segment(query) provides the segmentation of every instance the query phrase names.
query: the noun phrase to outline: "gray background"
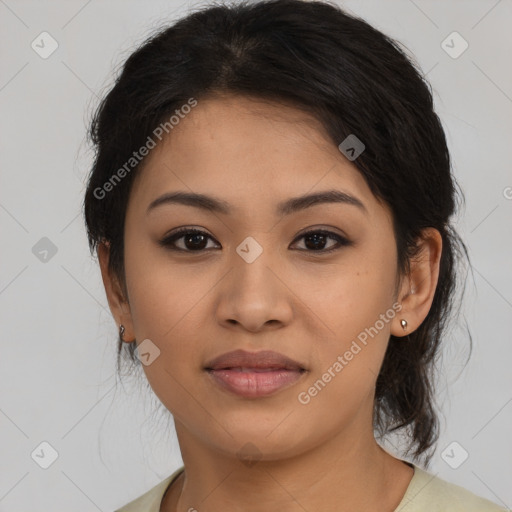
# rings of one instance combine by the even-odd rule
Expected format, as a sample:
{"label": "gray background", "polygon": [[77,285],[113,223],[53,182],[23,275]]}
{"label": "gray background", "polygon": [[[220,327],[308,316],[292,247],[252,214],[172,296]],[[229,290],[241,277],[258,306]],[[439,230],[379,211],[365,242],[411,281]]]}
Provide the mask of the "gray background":
{"label": "gray background", "polygon": [[[0,267],[1,358],[0,363],[0,512],[71,510],[76,512],[113,510],[162,480],[182,463],[171,420],[142,377],[116,387],[115,360],[116,327],[108,309],[97,263],[89,255],[80,209],[91,155],[83,136],[93,107],[112,82],[113,72],[145,37],[161,24],[181,16],[193,4],[174,1],[30,1],[0,0],[0,108],[2,263]],[[441,439],[430,471],[507,507],[512,507],[512,445],[510,438],[512,411],[511,343],[512,313],[511,223],[512,198],[512,71],[510,67],[512,0],[449,1],[404,0],[386,1],[343,1],[344,6],[407,46],[433,85],[437,110],[445,127],[453,159],[454,171],[466,195],[466,209],[461,212],[456,224],[469,248],[474,268],[474,281],[470,275],[463,311],[474,339],[473,355],[466,368],[467,336],[462,327],[455,327],[446,345],[438,394],[443,409]],[[59,43],[56,51],[44,60],[30,45],[45,30]],[[456,30],[470,46],[455,59],[442,48],[442,41]],[[39,444],[46,440],[59,454],[48,470],[38,466],[51,452]],[[461,40],[448,41],[455,51],[461,49]],[[50,242],[57,248],[56,253],[42,251]],[[461,465],[464,450],[470,455]]]}

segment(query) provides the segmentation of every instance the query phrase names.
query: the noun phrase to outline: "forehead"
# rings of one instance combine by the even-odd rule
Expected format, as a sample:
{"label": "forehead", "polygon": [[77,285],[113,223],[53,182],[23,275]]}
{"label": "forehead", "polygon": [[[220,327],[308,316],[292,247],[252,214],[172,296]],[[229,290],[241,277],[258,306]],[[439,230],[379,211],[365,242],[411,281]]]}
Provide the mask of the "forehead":
{"label": "forehead", "polygon": [[200,100],[188,114],[183,115],[167,136],[149,153],[133,188],[136,192],[134,200],[143,207],[163,193],[176,190],[209,194],[225,199],[238,211],[274,205],[289,197],[294,197],[320,190],[337,189],[358,197],[370,208],[375,199],[356,166],[342,155],[337,146],[329,138],[320,122],[311,115],[289,105],[240,96],[229,96]]}

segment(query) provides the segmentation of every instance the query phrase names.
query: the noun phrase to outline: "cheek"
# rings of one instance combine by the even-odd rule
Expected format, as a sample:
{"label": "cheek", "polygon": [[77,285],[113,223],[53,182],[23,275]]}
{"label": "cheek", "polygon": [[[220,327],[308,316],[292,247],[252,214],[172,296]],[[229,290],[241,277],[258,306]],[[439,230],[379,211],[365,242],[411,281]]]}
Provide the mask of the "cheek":
{"label": "cheek", "polygon": [[[305,294],[305,300],[310,308],[319,314],[324,321],[328,334],[339,335],[344,339],[355,337],[363,329],[372,325],[378,320],[381,313],[385,313],[392,303],[392,292],[394,275],[392,266],[382,262],[365,261],[355,258],[353,263],[333,268],[329,276],[311,276],[311,288],[315,293]],[[306,287],[308,278],[302,277],[302,282]]]}
{"label": "cheek", "polygon": [[194,305],[200,297],[202,289],[209,284],[199,281],[192,266],[173,263],[163,250],[155,247],[153,242],[133,243],[127,236],[126,245],[126,278],[134,327],[139,336],[154,338],[162,343],[176,331]]}
{"label": "cheek", "polygon": [[[326,326],[324,339],[317,342],[314,349],[319,362],[317,378],[331,367],[331,372],[345,375],[344,379],[333,379],[339,382],[332,387],[340,386],[342,380],[349,382],[351,387],[360,385],[366,387],[376,379],[387,345],[392,321],[397,312],[392,306],[392,293],[394,281],[393,253],[387,258],[355,258],[353,263],[333,272],[331,278],[324,281],[323,292],[315,294],[315,303],[309,305],[313,311],[318,312]],[[333,366],[338,360],[338,356],[342,357],[343,370],[337,372]]]}
{"label": "cheek", "polygon": [[186,383],[190,388],[190,379],[202,371],[202,353],[205,344],[211,343],[206,322],[213,314],[210,292],[221,277],[204,266],[188,264],[172,262],[164,250],[142,244],[131,244],[127,239],[126,250],[126,276],[133,324],[138,342],[148,338],[160,351],[158,358],[149,365],[143,367],[149,382],[155,392],[167,406],[179,407],[182,394],[179,393],[180,383]]}
{"label": "cheek", "polygon": [[165,252],[146,245],[130,243],[128,238],[126,245],[126,260],[125,267],[132,319],[138,343],[148,338],[159,349],[159,355],[149,364],[142,367],[152,389],[169,410],[180,411],[186,415],[197,414],[186,390],[191,388],[190,376],[198,373],[202,362],[198,344],[206,342],[198,326],[204,325],[205,308],[208,289],[214,285],[200,278],[191,266],[175,264],[165,257]]}

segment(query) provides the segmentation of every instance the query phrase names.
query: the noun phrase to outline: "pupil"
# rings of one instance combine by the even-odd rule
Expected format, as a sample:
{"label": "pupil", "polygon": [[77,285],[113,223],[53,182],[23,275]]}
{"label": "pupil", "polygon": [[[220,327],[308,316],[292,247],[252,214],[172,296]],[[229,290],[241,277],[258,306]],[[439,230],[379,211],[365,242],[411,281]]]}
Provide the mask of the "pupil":
{"label": "pupil", "polygon": [[[204,235],[198,234],[190,234],[189,236],[185,238],[185,244],[187,248],[192,250],[196,250],[204,248],[205,244],[204,243],[205,239]],[[192,243],[192,247],[188,247],[188,242],[193,239]],[[199,243],[199,248],[197,244],[197,239],[202,239]],[[201,245],[201,241],[203,242]]]}
{"label": "pupil", "polygon": [[[319,241],[321,246],[320,249],[321,249],[325,243],[325,241],[326,235],[319,233],[315,234],[307,235],[305,244],[307,248],[317,249],[319,248],[317,244],[318,244]],[[309,243],[307,242],[313,239],[313,243],[311,247]]]}

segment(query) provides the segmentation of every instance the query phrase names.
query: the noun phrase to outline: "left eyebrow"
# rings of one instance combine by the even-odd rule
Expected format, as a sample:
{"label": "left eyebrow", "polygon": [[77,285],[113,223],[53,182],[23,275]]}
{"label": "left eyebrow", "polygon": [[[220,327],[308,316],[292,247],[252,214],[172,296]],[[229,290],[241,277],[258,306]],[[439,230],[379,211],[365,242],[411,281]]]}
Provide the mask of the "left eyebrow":
{"label": "left eyebrow", "polygon": [[[311,207],[319,204],[332,203],[340,203],[355,206],[367,214],[368,212],[362,201],[354,196],[338,190],[328,190],[292,198],[278,204],[276,210],[276,215],[288,215]],[[147,209],[147,213],[159,206],[166,204],[180,204],[194,207],[208,211],[229,215],[233,210],[231,205],[225,201],[215,197],[196,193],[178,191],[164,194],[151,202]]]}
{"label": "left eyebrow", "polygon": [[328,190],[312,194],[297,197],[289,199],[279,204],[277,208],[277,213],[281,215],[288,215],[300,211],[318,204],[333,203],[339,203],[352,205],[357,207],[367,214],[368,212],[362,201],[354,196],[338,190]]}

